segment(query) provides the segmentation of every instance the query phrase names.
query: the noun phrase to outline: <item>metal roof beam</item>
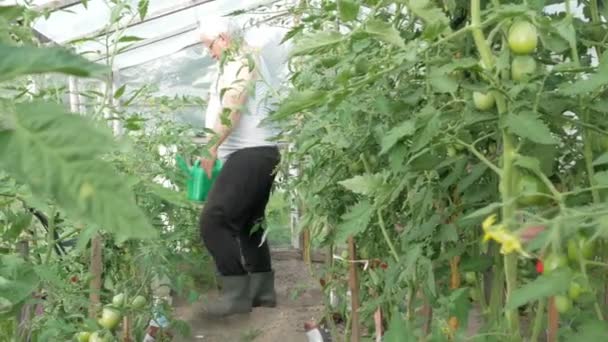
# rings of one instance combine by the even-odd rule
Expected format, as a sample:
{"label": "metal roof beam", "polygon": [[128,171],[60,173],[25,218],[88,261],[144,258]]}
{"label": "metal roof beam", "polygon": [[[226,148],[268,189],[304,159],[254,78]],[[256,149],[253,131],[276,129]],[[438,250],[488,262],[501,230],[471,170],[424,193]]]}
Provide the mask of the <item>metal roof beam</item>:
{"label": "metal roof beam", "polygon": [[[116,55],[118,55],[140,48],[168,39],[196,30],[198,28],[198,24],[190,24],[179,29],[165,33],[166,34],[161,35],[138,42],[131,45],[127,48],[121,51]],[[109,55],[103,55],[93,60],[96,62],[106,59]],[[193,43],[191,46],[196,44]]]}
{"label": "metal roof beam", "polygon": [[81,4],[82,0],[51,0],[53,1],[49,1],[42,5],[36,6],[34,9],[38,11],[42,11],[46,10],[53,11],[61,10],[75,5]]}
{"label": "metal roof beam", "polygon": [[201,5],[215,1],[216,0],[189,0],[155,12],[151,13],[142,19],[138,17],[125,25],[121,25],[120,27],[108,29],[104,28],[72,38],[67,42],[89,38],[93,39],[96,38],[114,33],[118,30],[120,30],[158,19],[195,7]]}

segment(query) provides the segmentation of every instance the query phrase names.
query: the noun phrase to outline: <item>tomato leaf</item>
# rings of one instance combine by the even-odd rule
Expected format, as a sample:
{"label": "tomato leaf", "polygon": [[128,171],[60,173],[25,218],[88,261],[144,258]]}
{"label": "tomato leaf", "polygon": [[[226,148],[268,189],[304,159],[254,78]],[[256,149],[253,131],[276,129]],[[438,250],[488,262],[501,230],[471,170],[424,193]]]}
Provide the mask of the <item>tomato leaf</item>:
{"label": "tomato leaf", "polygon": [[496,212],[496,210],[502,207],[502,203],[492,203],[484,207],[474,211],[473,213],[469,214],[465,217],[466,220],[479,217],[485,217],[491,214]]}
{"label": "tomato leaf", "polygon": [[117,41],[120,42],[134,42],[143,40],[146,38],[143,38],[135,36],[123,36]]}
{"label": "tomato leaf", "polygon": [[114,99],[119,99],[124,93],[126,89],[126,84],[124,84],[115,91],[114,96],[113,94]]}
{"label": "tomato leaf", "polygon": [[[440,113],[436,112],[426,123],[421,133],[416,135],[412,149],[412,152],[416,152],[427,146],[435,137],[441,133],[441,126]],[[421,115],[430,111],[435,110],[429,106],[422,109]]]}
{"label": "tomato leaf", "polygon": [[336,228],[336,241],[345,241],[349,236],[353,236],[365,230],[370,222],[373,212],[373,208],[370,201],[367,200],[363,200],[351,207],[348,212],[341,216],[342,221]]}
{"label": "tomato leaf", "polygon": [[344,38],[340,33],[336,32],[321,32],[314,35],[306,37],[297,42],[291,51],[290,54],[291,57],[307,55],[326,51],[330,49],[341,42]]}
{"label": "tomato leaf", "polygon": [[572,20],[569,18],[565,18],[553,24],[553,27],[559,35],[569,43],[569,46],[576,46],[576,32],[572,24]]}
{"label": "tomato leaf", "polygon": [[352,0],[338,0],[337,3],[340,16],[340,19],[345,22],[352,21],[356,19],[359,12],[360,7],[359,3]]}
{"label": "tomato leaf", "polygon": [[486,164],[480,162],[474,166],[472,168],[470,173],[458,183],[457,187],[458,191],[462,193],[466,191],[469,187],[477,181],[484,175],[488,168]]}
{"label": "tomato leaf", "polygon": [[5,81],[23,75],[55,72],[84,77],[100,76],[106,69],[106,67],[89,61],[82,57],[74,54],[63,48],[56,47],[46,48],[40,48],[32,46],[10,46],[0,42],[0,81]]}
{"label": "tomato leaf", "polygon": [[402,318],[400,313],[396,309],[392,316],[390,323],[389,322],[388,329],[383,337],[383,341],[388,342],[396,342],[415,341],[416,338],[408,327],[409,323]]}
{"label": "tomato leaf", "polygon": [[367,195],[371,195],[376,189],[382,185],[382,177],[378,174],[373,175],[363,175],[355,176],[352,178],[337,182],[345,188],[357,194]]}
{"label": "tomato leaf", "polygon": [[604,321],[599,321],[594,319],[592,320],[586,320],[581,322],[581,326],[577,327],[576,331],[569,330],[565,331],[564,340],[569,341],[574,341],[578,340],[583,341],[600,341],[604,339],[608,334],[608,327]]}
{"label": "tomato leaf", "polygon": [[516,158],[515,165],[516,165],[529,170],[533,172],[534,173],[541,173],[540,163],[538,159],[521,155]]}
{"label": "tomato leaf", "polygon": [[514,290],[511,297],[507,303],[505,309],[510,310],[517,308],[527,303],[562,293],[566,292],[569,288],[572,277],[571,271],[567,269],[563,270],[559,269],[547,275],[542,275],[530,282]]}
{"label": "tomato leaf", "polygon": [[594,175],[594,180],[601,186],[608,186],[608,171],[599,171],[601,172],[596,172]]}
{"label": "tomato leaf", "polygon": [[113,150],[115,146],[111,133],[82,116],[66,113],[63,107],[57,104],[34,102],[18,104],[9,115],[14,124],[11,128],[0,132],[0,166],[16,179],[27,184],[36,197],[43,197],[52,199],[76,220],[83,220],[90,224],[97,225],[114,234],[119,241],[131,238],[139,238],[144,239],[154,237],[156,233],[137,204],[125,178],[116,172],[112,164],[101,159],[102,155]]}
{"label": "tomato leaf", "polygon": [[[409,11],[410,9],[414,15],[420,18],[428,24],[435,26],[439,26],[442,28],[447,28],[449,24],[449,20],[445,14],[440,8],[436,6],[429,0],[410,0],[408,5],[406,1]],[[398,1],[401,2],[405,2],[402,0]]]}
{"label": "tomato leaf", "polygon": [[430,73],[429,78],[430,82],[434,89],[441,93],[451,93],[455,92],[458,88],[458,83],[441,69],[432,69]]}
{"label": "tomato leaf", "polygon": [[538,116],[538,115],[532,112],[525,112],[518,114],[509,114],[505,120],[505,124],[512,133],[536,143],[543,144],[557,144],[556,138],[553,137],[549,128]]}
{"label": "tomato leaf", "polygon": [[0,17],[4,18],[7,22],[10,22],[20,17],[24,13],[25,9],[25,7],[15,5],[11,5],[9,6],[0,6]]}
{"label": "tomato leaf", "polygon": [[394,45],[401,48],[405,47],[404,41],[401,37],[399,32],[389,23],[376,19],[372,19],[365,24],[364,30],[365,32],[382,40],[387,43]]}
{"label": "tomato leaf", "polygon": [[593,162],[593,166],[603,165],[604,164],[608,164],[608,152],[606,152],[599,157]]}
{"label": "tomato leaf", "polygon": [[326,97],[326,93],[322,91],[314,90],[305,90],[305,91],[293,93],[288,99],[281,103],[280,107],[276,111],[273,116],[274,119],[279,119],[287,117],[292,114],[297,113],[306,109],[312,107],[316,106],[324,102]]}
{"label": "tomato leaf", "polygon": [[587,77],[580,79],[573,83],[564,85],[560,88],[560,92],[567,95],[578,95],[582,94],[591,93],[608,84],[608,54],[604,54],[600,60],[597,72]]}
{"label": "tomato leaf", "polygon": [[138,3],[138,11],[140,18],[140,20],[144,20],[147,14],[149,5],[149,0],[140,0]]}
{"label": "tomato leaf", "polygon": [[380,154],[384,154],[390,150],[398,141],[405,137],[413,135],[415,132],[415,124],[413,120],[407,120],[394,127],[386,133],[382,139],[381,144],[381,150]]}

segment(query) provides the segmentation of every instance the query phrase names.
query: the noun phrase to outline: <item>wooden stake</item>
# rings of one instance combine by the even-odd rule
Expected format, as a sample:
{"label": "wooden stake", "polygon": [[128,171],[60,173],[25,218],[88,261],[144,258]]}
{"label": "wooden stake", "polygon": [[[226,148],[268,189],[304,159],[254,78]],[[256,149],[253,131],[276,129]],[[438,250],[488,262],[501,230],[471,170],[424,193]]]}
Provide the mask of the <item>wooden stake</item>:
{"label": "wooden stake", "polygon": [[[459,268],[460,256],[454,256],[450,261],[451,278],[450,283],[450,289],[454,290],[459,288],[461,284],[461,280]],[[449,318],[449,325],[453,333],[458,329],[459,325],[458,319],[454,316]]]}
{"label": "wooden stake", "polygon": [[[19,314],[18,321],[18,335],[22,341],[30,341],[30,329],[34,306],[31,304],[25,304],[21,309]],[[17,243],[17,250],[22,258],[27,261],[29,258],[29,244],[27,240],[22,240]],[[52,248],[50,245],[48,248]]]}
{"label": "wooden stake", "polygon": [[100,296],[102,283],[103,263],[102,246],[103,248],[102,237],[98,234],[96,234],[91,243],[91,249],[90,272],[92,274],[92,278],[90,282],[90,295],[89,314],[89,318],[94,319],[96,318],[100,305]]}
{"label": "wooden stake", "polygon": [[348,245],[350,261],[349,266],[349,286],[351,293],[351,313],[352,317],[351,322],[351,342],[360,342],[360,332],[361,334],[358,308],[359,310],[359,288],[357,270],[357,265],[352,261],[357,259],[356,252],[356,248],[354,239],[351,235],[348,239]]}
{"label": "wooden stake", "polygon": [[426,297],[423,292],[422,297],[423,295],[423,301],[422,314],[425,319],[424,320],[423,327],[423,331],[424,337],[428,336],[430,334],[431,330],[432,317],[433,315],[432,306],[431,306],[427,296]]}
{"label": "wooden stake", "polygon": [[376,342],[382,342],[383,330],[383,326],[382,322],[383,318],[382,316],[382,312],[380,308],[379,308],[375,311],[374,316]]}
{"label": "wooden stake", "polygon": [[125,316],[123,319],[123,342],[132,342],[131,336],[130,335],[130,320],[128,316]]}
{"label": "wooden stake", "polygon": [[558,331],[559,327],[559,313],[555,305],[555,297],[550,297],[548,301],[548,321],[547,338],[547,342],[557,342]]}

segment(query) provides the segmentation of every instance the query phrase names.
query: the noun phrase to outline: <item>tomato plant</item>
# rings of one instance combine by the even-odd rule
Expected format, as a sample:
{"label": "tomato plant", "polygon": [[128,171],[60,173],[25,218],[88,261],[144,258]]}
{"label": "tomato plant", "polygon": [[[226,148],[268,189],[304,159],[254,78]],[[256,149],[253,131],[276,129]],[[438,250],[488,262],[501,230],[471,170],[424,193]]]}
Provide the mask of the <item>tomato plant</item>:
{"label": "tomato plant", "polygon": [[[605,270],[604,254],[594,249],[590,258],[568,265],[567,239],[583,229],[592,231],[596,239],[605,241],[602,189],[607,183],[605,167],[608,162],[596,143],[608,136],[604,120],[608,119],[604,98],[608,83],[601,73],[608,65],[605,41],[594,40],[591,26],[606,34],[605,14],[592,1],[579,4],[590,16],[579,18],[569,3],[561,1],[399,1],[371,2],[358,1],[358,16],[343,23],[335,10],[307,2],[297,11],[313,22],[303,21],[290,33],[293,40],[291,89],[272,119],[286,132],[280,137],[293,146],[283,162],[298,166],[299,178],[287,181],[305,212],[302,225],[326,248],[342,247],[347,237],[352,236],[367,258],[392,259],[386,275],[361,273],[361,290],[374,286],[377,290],[361,292],[361,322],[371,323],[374,310],[381,308],[391,333],[404,325],[421,336],[449,335],[454,340],[470,338],[456,322],[464,319],[469,296],[459,277],[474,269],[487,287],[473,300],[488,315],[481,320],[486,332],[508,332],[509,340],[538,340],[546,328],[543,318],[546,298],[566,294],[575,274],[605,284],[599,269]],[[433,306],[430,332],[402,318],[415,316],[416,307],[394,308],[402,299],[429,298]],[[604,319],[603,304],[576,303],[593,313],[590,318],[574,317],[573,330],[591,321]],[[345,269],[328,268],[327,287],[344,288]],[[519,321],[540,322],[524,338]],[[525,227],[544,227],[531,238],[522,232]],[[356,60],[365,60],[370,68],[352,71]],[[572,304],[567,296],[559,299],[561,311]],[[331,65],[319,66],[320,58],[331,58]],[[540,259],[535,273],[530,259]]]}

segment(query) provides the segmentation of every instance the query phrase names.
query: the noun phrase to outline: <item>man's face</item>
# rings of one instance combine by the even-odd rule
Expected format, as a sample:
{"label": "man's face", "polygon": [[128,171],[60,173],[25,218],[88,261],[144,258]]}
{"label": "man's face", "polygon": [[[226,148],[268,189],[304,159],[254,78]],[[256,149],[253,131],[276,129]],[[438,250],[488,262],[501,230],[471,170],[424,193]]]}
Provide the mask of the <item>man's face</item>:
{"label": "man's face", "polygon": [[221,57],[223,52],[228,48],[229,42],[228,38],[224,33],[215,38],[203,37],[201,39],[203,44],[209,51],[212,57],[218,61]]}

